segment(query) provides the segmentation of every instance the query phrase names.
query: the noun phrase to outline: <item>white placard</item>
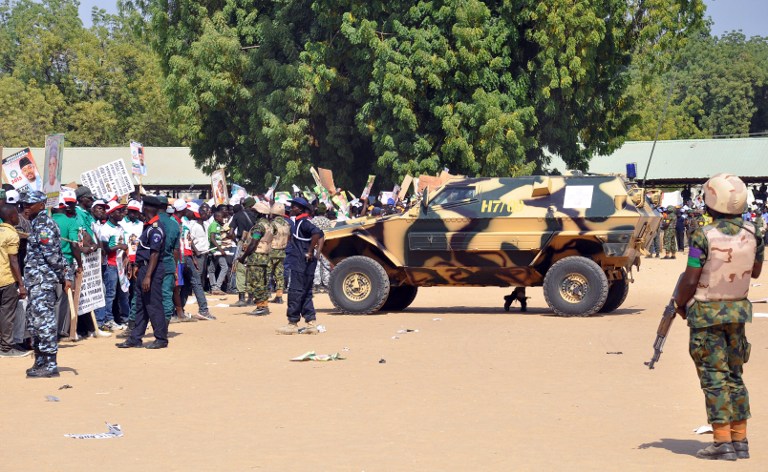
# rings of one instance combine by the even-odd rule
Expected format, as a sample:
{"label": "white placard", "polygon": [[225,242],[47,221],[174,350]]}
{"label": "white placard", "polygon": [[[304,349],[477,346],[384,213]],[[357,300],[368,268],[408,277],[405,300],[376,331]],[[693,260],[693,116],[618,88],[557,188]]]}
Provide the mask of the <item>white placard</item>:
{"label": "white placard", "polygon": [[577,185],[572,186],[566,186],[564,200],[563,208],[568,209],[587,209],[591,208],[592,204],[593,191],[594,187],[590,185],[581,186]]}
{"label": "white placard", "polygon": [[661,203],[662,208],[666,208],[669,206],[673,206],[677,207],[682,206],[683,202],[682,196],[680,191],[673,192],[664,192]]}
{"label": "white placard", "polygon": [[83,279],[80,293],[78,309],[79,316],[105,306],[105,302],[104,285],[102,280],[101,265],[101,255],[100,251],[96,251],[90,254],[82,254],[83,273]]}
{"label": "white placard", "polygon": [[124,162],[120,159],[101,166],[93,170],[85,172],[81,175],[81,184],[91,189],[92,193],[98,198],[114,195],[122,196],[133,192],[135,188]]}

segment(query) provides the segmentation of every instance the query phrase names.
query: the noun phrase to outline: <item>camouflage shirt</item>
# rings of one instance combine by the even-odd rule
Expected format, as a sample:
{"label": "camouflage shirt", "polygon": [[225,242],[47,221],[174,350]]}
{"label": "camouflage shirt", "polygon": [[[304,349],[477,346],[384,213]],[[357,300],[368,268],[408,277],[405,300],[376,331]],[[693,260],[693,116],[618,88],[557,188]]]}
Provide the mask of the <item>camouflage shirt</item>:
{"label": "camouflage shirt", "polygon": [[[747,298],[742,300],[732,301],[702,302],[695,301],[687,310],[687,321],[689,326],[693,328],[702,328],[722,324],[751,322],[752,316],[752,305]],[[691,234],[691,252],[698,253],[694,249],[700,250],[700,257],[689,257],[687,266],[696,267],[701,267],[706,264],[708,257],[708,241],[701,226]],[[739,217],[714,220],[712,224],[716,229],[727,235],[736,235],[741,229],[744,221]],[[764,244],[761,232],[758,230],[756,236],[757,242],[756,261],[763,261],[764,255]]]}
{"label": "camouflage shirt", "polygon": [[32,221],[29,236],[25,265],[24,282],[27,287],[43,284],[57,284],[71,278],[70,268],[62,252],[60,231],[56,223],[44,210]]}
{"label": "camouflage shirt", "polygon": [[[252,227],[249,232],[250,240],[254,240],[257,245],[268,231],[274,233],[274,228],[268,219],[260,218]],[[267,252],[266,254],[254,252],[248,258],[246,262],[247,265],[267,265],[269,262],[269,253]]]}

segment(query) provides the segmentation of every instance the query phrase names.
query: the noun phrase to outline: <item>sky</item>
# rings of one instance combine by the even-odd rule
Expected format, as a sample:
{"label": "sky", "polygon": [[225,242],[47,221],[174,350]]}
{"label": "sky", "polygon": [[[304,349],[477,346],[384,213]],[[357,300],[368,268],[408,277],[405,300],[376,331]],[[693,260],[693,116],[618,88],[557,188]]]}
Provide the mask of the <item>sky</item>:
{"label": "sky", "polygon": [[[725,32],[740,29],[748,37],[757,35],[762,36],[768,36],[768,0],[704,0],[707,7],[707,15],[712,17],[714,21],[711,32],[718,37]],[[91,10],[94,5],[113,13],[116,13],[116,0],[80,0],[80,15],[86,27],[91,26]]]}

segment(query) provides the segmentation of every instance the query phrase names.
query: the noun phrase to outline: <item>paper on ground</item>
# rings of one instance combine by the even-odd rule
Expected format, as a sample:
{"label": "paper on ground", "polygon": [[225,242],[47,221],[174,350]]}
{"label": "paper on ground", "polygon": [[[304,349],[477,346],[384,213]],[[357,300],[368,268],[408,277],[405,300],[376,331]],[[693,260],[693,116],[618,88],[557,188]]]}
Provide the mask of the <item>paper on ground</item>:
{"label": "paper on ground", "polygon": [[700,435],[703,434],[708,434],[713,433],[713,430],[711,425],[707,424],[708,425],[703,425],[699,427],[694,429],[693,432]]}
{"label": "paper on ground", "polygon": [[107,426],[108,431],[106,433],[90,434],[66,434],[63,436],[77,439],[109,439],[113,438],[122,437],[123,433],[120,424],[112,424],[105,422]]}
{"label": "paper on ground", "polygon": [[302,355],[291,359],[291,361],[326,361],[345,360],[338,352],[333,354],[328,355],[324,354],[316,354],[315,351],[308,351]]}
{"label": "paper on ground", "polygon": [[768,313],[753,313],[753,318],[768,318]]}

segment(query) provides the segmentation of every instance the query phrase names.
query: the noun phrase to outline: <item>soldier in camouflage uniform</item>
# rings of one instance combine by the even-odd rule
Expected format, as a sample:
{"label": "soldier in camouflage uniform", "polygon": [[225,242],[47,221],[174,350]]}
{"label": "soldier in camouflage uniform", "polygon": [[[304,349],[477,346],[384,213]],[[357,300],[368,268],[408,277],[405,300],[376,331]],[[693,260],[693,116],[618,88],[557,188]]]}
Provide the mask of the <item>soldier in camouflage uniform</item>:
{"label": "soldier in camouflage uniform", "polygon": [[270,206],[264,202],[255,203],[254,209],[259,218],[250,231],[250,239],[247,246],[244,246],[243,254],[238,260],[246,266],[246,290],[253,298],[257,308],[248,314],[259,316],[269,314],[268,270],[270,259],[271,244],[274,236],[274,228],[268,218],[270,211]]}
{"label": "soldier in camouflage uniform", "polygon": [[274,277],[276,288],[275,298],[271,302],[281,304],[283,303],[282,295],[285,287],[284,273],[285,267],[286,249],[291,231],[290,224],[285,218],[285,206],[280,203],[275,203],[270,210],[273,217],[271,222],[274,230],[274,237],[271,244],[270,259],[268,271],[269,276]]}
{"label": "soldier in camouflage uniform", "polygon": [[748,393],[742,378],[743,366],[749,359],[750,346],[745,335],[745,324],[752,319],[752,306],[747,297],[751,278],[760,277],[764,253],[764,244],[761,235],[752,223],[743,221],[740,215],[746,207],[746,186],[738,177],[727,174],[717,174],[708,180],[703,189],[708,211],[714,219],[712,223],[693,232],[687,267],[679,285],[675,301],[678,313],[687,320],[690,328],[690,354],[696,367],[704,395],[708,421],[713,427],[714,443],[697,453],[698,458],[732,460],[749,458],[746,428],[750,412]]}
{"label": "soldier in camouflage uniform", "polygon": [[664,259],[675,259],[677,247],[676,238],[676,231],[677,217],[675,207],[669,206],[667,209],[666,214],[662,222],[663,234],[663,243],[665,254]]}
{"label": "soldier in camouflage uniform", "polygon": [[54,309],[56,298],[56,286],[63,283],[65,291],[71,289],[71,278],[70,267],[63,255],[61,247],[61,235],[58,227],[45,210],[46,194],[36,191],[23,194],[20,201],[28,210],[32,219],[25,262],[24,284],[28,289],[27,326],[32,336],[35,354],[35,364],[26,372],[28,377],[58,377],[57,358],[58,345],[56,316]]}

